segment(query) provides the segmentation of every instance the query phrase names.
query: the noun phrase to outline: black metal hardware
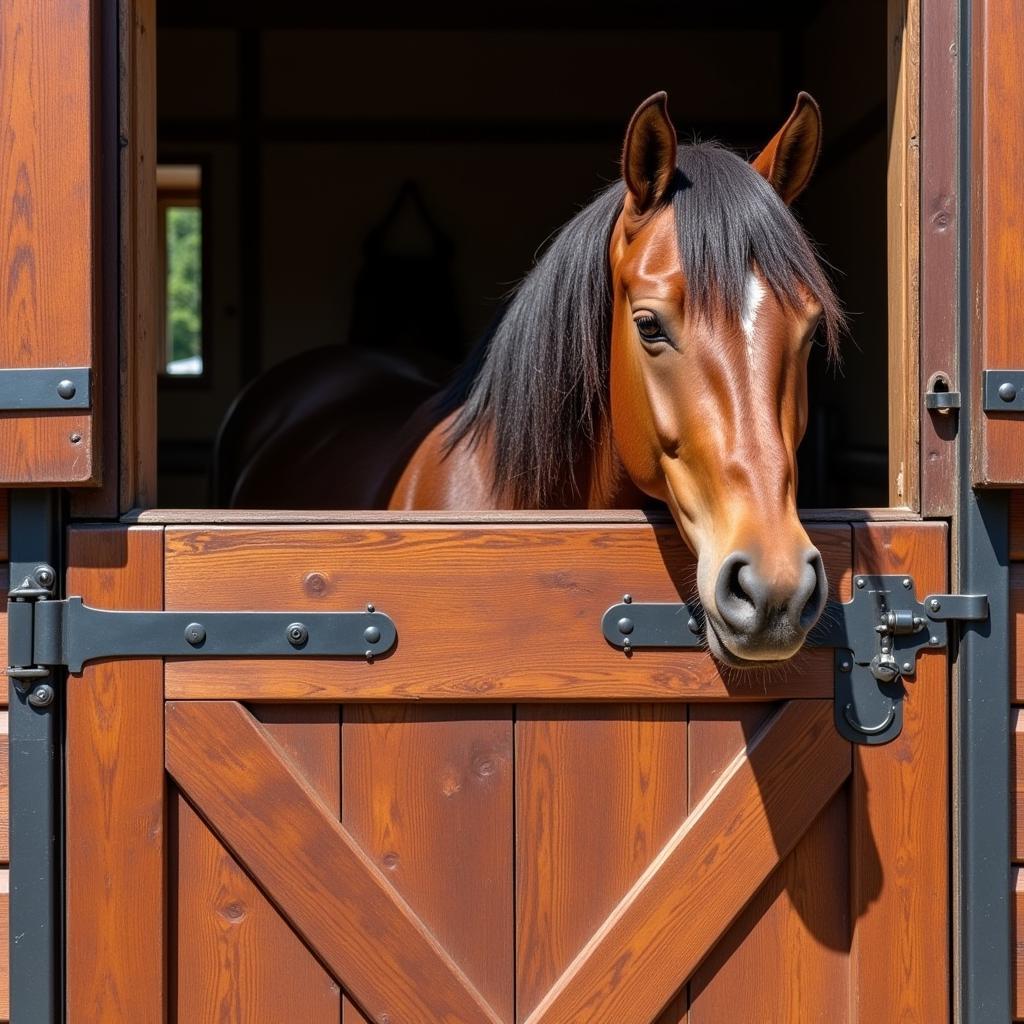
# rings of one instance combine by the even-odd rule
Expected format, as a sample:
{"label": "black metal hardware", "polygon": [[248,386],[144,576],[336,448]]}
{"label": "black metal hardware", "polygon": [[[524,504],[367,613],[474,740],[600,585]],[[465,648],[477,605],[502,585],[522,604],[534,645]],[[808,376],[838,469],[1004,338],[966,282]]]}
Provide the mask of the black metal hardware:
{"label": "black metal hardware", "polygon": [[961,406],[961,395],[959,391],[950,390],[948,378],[943,374],[937,374],[931,385],[925,393],[925,405],[926,409],[942,414],[947,414],[952,410],[959,410]]}
{"label": "black metal hardware", "polygon": [[79,596],[54,601],[43,595],[27,601],[25,594],[39,594],[27,578],[24,585],[13,590],[9,613],[16,617],[18,642],[11,647],[9,677],[20,681],[46,677],[53,666],[65,666],[71,673],[80,673],[85,663],[106,657],[263,657],[360,656],[368,658],[387,653],[397,641],[397,630],[391,618],[382,612],[310,612],[297,622],[295,612],[218,611],[214,612],[134,611],[101,610],[85,605]]}
{"label": "black metal hardware", "polygon": [[0,369],[0,411],[49,411],[63,409],[88,410],[91,405],[90,382],[90,369],[86,367],[54,367],[50,368],[36,368]]}
{"label": "black metal hardware", "polygon": [[988,412],[1008,412],[1015,413],[1024,412],[1024,370],[999,370],[985,369],[983,373],[983,411]]}
{"label": "black metal hardware", "polygon": [[[808,646],[835,647],[835,720],[838,731],[851,742],[873,745],[891,742],[902,729],[902,680],[914,676],[918,656],[924,651],[948,647],[947,622],[978,622],[988,620],[988,598],[984,595],[932,594],[919,603],[914,596],[914,582],[910,576],[861,574],[855,577],[852,600],[845,603],[830,602],[807,642]],[[685,603],[634,603],[631,598],[609,608],[602,618],[602,632],[608,642],[628,653],[641,648],[693,649],[703,647],[701,613]]]}

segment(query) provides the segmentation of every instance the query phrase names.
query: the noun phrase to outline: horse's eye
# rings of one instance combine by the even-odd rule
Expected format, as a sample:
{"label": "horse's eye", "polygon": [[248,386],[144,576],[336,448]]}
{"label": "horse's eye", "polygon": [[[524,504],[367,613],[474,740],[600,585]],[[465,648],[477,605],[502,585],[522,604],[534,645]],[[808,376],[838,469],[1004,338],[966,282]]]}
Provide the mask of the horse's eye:
{"label": "horse's eye", "polygon": [[663,341],[668,342],[669,340],[665,334],[657,317],[651,314],[645,314],[635,318],[635,323],[639,334],[642,340],[650,343]]}

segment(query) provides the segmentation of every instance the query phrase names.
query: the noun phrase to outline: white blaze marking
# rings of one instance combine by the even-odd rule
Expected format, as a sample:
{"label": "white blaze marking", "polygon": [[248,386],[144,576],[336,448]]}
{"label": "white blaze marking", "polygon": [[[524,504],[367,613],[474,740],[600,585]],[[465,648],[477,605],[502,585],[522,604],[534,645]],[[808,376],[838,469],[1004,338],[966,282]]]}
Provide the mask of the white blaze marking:
{"label": "white blaze marking", "polygon": [[754,329],[759,309],[766,293],[765,289],[756,275],[752,271],[747,277],[744,292],[743,305],[740,317],[742,329],[746,338],[748,354],[752,356],[753,352]]}

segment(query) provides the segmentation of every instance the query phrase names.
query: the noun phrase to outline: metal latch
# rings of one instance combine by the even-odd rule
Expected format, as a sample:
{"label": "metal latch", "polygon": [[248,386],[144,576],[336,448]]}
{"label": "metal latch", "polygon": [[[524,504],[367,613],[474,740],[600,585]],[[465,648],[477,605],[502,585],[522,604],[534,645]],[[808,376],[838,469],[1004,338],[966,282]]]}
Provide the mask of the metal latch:
{"label": "metal latch", "polygon": [[102,610],[85,605],[81,597],[74,596],[59,600],[53,598],[54,569],[44,565],[9,592],[9,677],[29,684],[48,677],[57,666],[78,674],[88,661],[119,657],[268,657],[359,656],[370,660],[391,650],[397,641],[397,629],[392,619],[369,604],[363,612],[292,612],[218,611],[202,612]]}
{"label": "metal latch", "polygon": [[91,406],[90,383],[90,371],[88,367],[55,367],[51,368],[10,368],[0,369],[0,411],[50,411],[63,409],[88,410]]}
{"label": "metal latch", "polygon": [[[902,729],[903,680],[915,675],[918,656],[924,651],[948,647],[948,622],[986,621],[990,614],[986,595],[931,594],[919,603],[914,596],[914,581],[909,575],[856,575],[851,602],[829,602],[806,645],[835,648],[835,720],[838,731],[851,742],[874,745],[891,742]],[[701,611],[684,603],[637,603],[627,594],[621,604],[614,605],[603,614],[602,631],[608,642],[627,653],[642,648],[694,649],[704,646]]]}

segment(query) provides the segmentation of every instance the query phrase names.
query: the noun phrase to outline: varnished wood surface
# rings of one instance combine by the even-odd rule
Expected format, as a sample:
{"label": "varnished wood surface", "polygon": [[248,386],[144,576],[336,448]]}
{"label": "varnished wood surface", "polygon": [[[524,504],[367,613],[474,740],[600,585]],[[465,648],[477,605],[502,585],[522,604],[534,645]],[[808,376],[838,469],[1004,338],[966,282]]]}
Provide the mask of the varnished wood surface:
{"label": "varnished wood surface", "polygon": [[[350,705],[344,709],[342,752],[342,816],[344,827],[452,958],[502,1021],[512,1021],[514,993],[513,844],[513,710],[508,706],[440,707]],[[360,1024],[367,1019],[346,999],[342,1024]]]}
{"label": "varnished wood surface", "polygon": [[[364,659],[305,659],[300,664],[275,659],[171,660],[166,665],[167,697],[260,700],[484,700],[497,701],[771,699],[832,695],[832,655],[827,649],[806,650],[788,667],[770,674],[725,675],[700,651],[638,650],[629,657],[607,644],[600,630],[603,612],[628,592],[638,601],[679,601],[678,582],[693,578],[693,562],[674,528],[608,523],[601,528],[555,524],[502,529],[486,527],[247,527],[168,528],[166,534],[166,600],[168,609],[209,610],[247,608],[310,610],[360,610],[368,601],[394,618],[399,638],[395,651],[368,664]],[[849,594],[849,526],[827,525],[810,530],[840,596]]]}
{"label": "varnished wood surface", "polygon": [[[170,1019],[183,1023],[194,1021],[339,1021],[341,989],[185,799],[176,796],[173,867],[176,933],[176,995]],[[335,816],[340,818],[340,716],[336,705],[266,705],[257,710],[266,730]]]}
{"label": "varnished wood surface", "polygon": [[850,774],[850,749],[832,727],[830,702],[795,701],[786,705],[695,809],[529,1017],[530,1024],[619,1022],[623,1024],[646,1024],[653,1019],[704,957]]}
{"label": "varnished wood surface", "polygon": [[1011,701],[1024,703],[1024,562],[1011,562],[1009,576],[1010,596],[1010,617],[1011,663],[1013,667],[1013,677],[1011,691]]}
{"label": "varnished wood surface", "polygon": [[402,898],[332,814],[256,721],[238,703],[219,702],[172,702],[167,705],[166,762],[171,775],[265,892],[271,893],[281,911],[371,1019],[499,1024],[500,1019]]}
{"label": "varnished wood surface", "polygon": [[[0,19],[0,121],[5,125],[5,143],[0,161],[0,204],[6,213],[0,240],[0,265],[5,283],[0,311],[0,367],[91,366],[97,364],[95,342],[99,317],[95,274],[101,239],[98,219],[96,150],[97,112],[93,91],[98,44],[98,3],[94,0],[73,4],[39,4],[29,0],[10,0]],[[99,468],[94,412],[60,410],[46,413],[6,413],[0,416],[0,483],[79,484],[96,482]]]}
{"label": "varnished wood surface", "polygon": [[[678,705],[521,705],[516,714],[516,967],[518,979],[517,1020],[526,1020],[574,959],[682,824],[687,812],[686,707]],[[674,1016],[667,1014],[658,1024],[676,1024],[685,1018],[685,999],[681,999]]]}
{"label": "varnished wood surface", "polygon": [[1024,92],[1024,64],[1019,57],[1024,45],[1024,25],[1017,0],[981,0],[973,5],[972,45],[977,58],[972,62],[971,100],[972,248],[970,264],[973,328],[976,349],[972,365],[978,369],[969,385],[974,388],[972,423],[974,481],[981,484],[1024,484],[1024,421],[1019,414],[983,413],[981,406],[982,368],[1011,369],[1020,367],[1020,338],[1024,332],[1024,258],[1019,242],[1024,230],[1024,208],[1021,203],[1019,175],[1008,171],[1024,164],[1024,120],[1021,115]]}
{"label": "varnished wood surface", "polygon": [[1024,869],[1014,868],[1012,872],[1013,891],[1012,896],[1012,931],[1014,946],[1015,968],[1013,976],[1013,996],[1014,1020],[1024,1020]]}
{"label": "varnished wood surface", "polygon": [[1016,707],[1010,712],[1013,729],[1013,760],[1012,767],[1013,775],[1012,814],[1013,860],[1017,862],[1024,862],[1024,708]]}
{"label": "varnished wood surface", "polygon": [[[855,746],[851,817],[851,877],[854,923],[850,988],[860,1020],[890,1020],[939,1024],[948,1019],[950,982],[949,949],[949,801],[948,670],[946,652],[929,652],[918,659],[916,679],[906,684],[903,732],[891,744],[875,747]],[[854,567],[857,572],[912,573],[919,596],[947,589],[947,531],[945,525],[931,522],[909,530],[877,523],[854,526]],[[885,947],[888,969],[879,973],[878,949]]]}
{"label": "varnished wood surface", "polygon": [[[162,673],[159,661],[109,661],[90,666],[68,687],[66,740],[66,868],[67,1018],[70,1024],[94,1024],[99,1021],[161,1022],[166,1012],[163,726]],[[162,533],[157,527],[74,529],[70,532],[68,587],[90,603],[116,608],[161,609]]]}
{"label": "varnished wood surface", "polygon": [[886,0],[888,149],[887,160],[887,184],[889,445],[890,503],[918,509],[920,501],[920,360],[919,355],[920,197],[920,0]]}

